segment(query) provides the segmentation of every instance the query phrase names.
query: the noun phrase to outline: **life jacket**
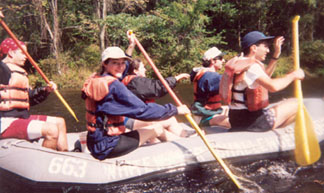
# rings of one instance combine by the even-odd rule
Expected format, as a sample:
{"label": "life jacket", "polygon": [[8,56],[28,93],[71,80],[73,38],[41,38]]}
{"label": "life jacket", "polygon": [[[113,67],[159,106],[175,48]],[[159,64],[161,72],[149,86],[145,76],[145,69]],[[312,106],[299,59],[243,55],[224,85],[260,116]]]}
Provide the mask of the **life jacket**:
{"label": "life jacket", "polygon": [[[133,79],[138,76],[136,75],[127,75],[127,76],[123,78],[122,82],[127,88],[127,86],[131,81]],[[145,101],[143,102],[148,103],[155,103],[155,100],[153,99],[145,99]]]}
{"label": "life jacket", "polygon": [[[219,94],[215,94],[217,95],[208,96],[208,98],[206,99],[202,99],[206,102],[203,103],[204,107],[205,108],[209,110],[214,110],[220,108],[222,104],[221,102],[221,98]],[[203,68],[198,71],[193,80],[194,86],[194,101],[198,101],[199,100],[197,96],[198,96],[198,82],[203,75],[208,71],[211,71],[207,68]]]}
{"label": "life jacket", "polygon": [[[251,65],[257,63],[263,68],[265,67],[261,62],[253,59],[247,58],[239,58],[235,57],[226,63],[225,67],[225,71],[222,77],[220,84],[220,95],[223,102],[228,105],[232,103],[232,102],[237,103],[245,104],[249,111],[256,111],[266,107],[269,105],[268,95],[268,91],[264,87],[260,86],[254,89],[247,88],[243,90],[237,90],[233,88],[234,84],[239,83],[243,79],[245,71],[248,70]],[[233,93],[243,94],[244,101],[242,101],[232,98]]]}
{"label": "life jacket", "polygon": [[0,111],[8,111],[14,109],[29,109],[30,105],[29,104],[29,93],[28,95],[29,83],[27,73],[24,69],[17,65],[11,64],[6,64],[10,70],[11,74],[11,76],[8,85],[0,84]]}
{"label": "life jacket", "polygon": [[[109,135],[113,136],[114,135],[119,135],[125,132],[126,127],[124,125],[124,116],[100,115],[96,114],[97,102],[103,99],[109,92],[109,86],[113,81],[118,80],[111,76],[100,76],[93,74],[84,84],[82,90],[86,96],[85,100],[86,108],[86,112],[87,130],[94,132],[98,128],[106,129]],[[98,115],[102,117],[103,123],[97,123],[97,119]]]}

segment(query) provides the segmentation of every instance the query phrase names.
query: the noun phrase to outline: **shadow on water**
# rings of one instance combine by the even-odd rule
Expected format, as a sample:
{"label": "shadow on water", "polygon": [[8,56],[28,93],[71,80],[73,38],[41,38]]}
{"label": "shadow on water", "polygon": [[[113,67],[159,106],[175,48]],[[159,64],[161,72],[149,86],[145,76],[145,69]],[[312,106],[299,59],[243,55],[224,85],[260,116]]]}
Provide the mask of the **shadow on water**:
{"label": "shadow on water", "polygon": [[[222,170],[217,162],[215,162],[204,165],[193,166],[184,172],[168,173],[161,174],[157,177],[143,179],[125,184],[109,186],[104,185],[95,189],[99,192],[200,192],[222,192],[226,193],[233,192],[258,192],[281,193],[320,193],[324,193],[324,161],[323,157],[316,163],[308,167],[298,167],[292,157],[284,157],[280,156],[280,158],[275,158],[263,157],[253,161],[245,162],[237,162],[229,164],[233,173],[256,183],[254,187],[253,183],[247,185],[249,189],[245,191],[238,191],[233,183]],[[69,132],[76,132],[85,131],[85,114],[84,101],[81,99],[79,90],[60,92],[75,112],[80,121],[77,123],[53,93],[46,102],[31,108],[32,114],[43,114],[55,116],[61,116],[65,118]],[[323,79],[307,79],[303,81],[303,91],[304,97],[324,97]],[[192,85],[187,84],[177,85],[175,92],[183,103],[189,106],[193,100],[193,92]],[[288,88],[280,92],[270,95],[271,102],[276,102],[285,98],[293,97],[293,86],[289,86]],[[170,96],[166,96],[160,99],[156,101],[162,104],[173,101]],[[58,192],[85,192],[81,189],[72,187]],[[10,190],[2,186],[0,192],[10,192]],[[187,121],[182,117],[177,118],[181,121]],[[28,193],[28,190],[23,191]]]}

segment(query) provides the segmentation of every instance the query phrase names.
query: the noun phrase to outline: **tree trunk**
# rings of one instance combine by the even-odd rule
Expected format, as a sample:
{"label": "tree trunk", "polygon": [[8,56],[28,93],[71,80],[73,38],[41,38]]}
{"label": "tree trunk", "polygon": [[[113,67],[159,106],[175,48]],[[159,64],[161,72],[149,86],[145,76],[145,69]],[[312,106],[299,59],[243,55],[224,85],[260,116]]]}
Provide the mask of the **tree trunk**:
{"label": "tree trunk", "polygon": [[[105,43],[106,26],[106,24],[102,24],[104,25],[100,25],[100,46],[102,51],[104,50],[106,46]],[[107,0],[103,0],[102,9],[101,15],[101,19],[104,20],[106,18],[107,14]]]}
{"label": "tree trunk", "polygon": [[57,66],[57,70],[60,75],[61,73],[60,57],[61,45],[61,32],[59,26],[59,19],[57,11],[57,0],[52,0],[51,3],[52,12],[53,16],[53,46],[52,44],[53,53],[55,57]]}
{"label": "tree trunk", "polygon": [[61,70],[62,66],[60,65],[60,61],[61,41],[61,32],[59,26],[59,19],[57,9],[57,0],[51,0],[50,4],[51,10],[53,16],[53,20],[52,29],[48,23],[44,9],[42,4],[42,0],[33,0],[33,2],[36,8],[39,12],[41,21],[41,38],[46,40],[48,35],[44,32],[47,30],[50,36],[52,44],[51,45],[51,50],[56,60],[56,68],[58,73],[61,74]]}

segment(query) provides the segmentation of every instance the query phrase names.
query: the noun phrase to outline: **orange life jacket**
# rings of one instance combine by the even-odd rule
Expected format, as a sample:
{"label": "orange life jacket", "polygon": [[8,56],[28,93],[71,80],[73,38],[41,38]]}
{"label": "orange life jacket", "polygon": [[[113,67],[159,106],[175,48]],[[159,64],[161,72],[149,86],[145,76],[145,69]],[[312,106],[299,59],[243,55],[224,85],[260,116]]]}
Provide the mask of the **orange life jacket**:
{"label": "orange life jacket", "polygon": [[[246,105],[249,111],[256,111],[266,107],[269,105],[268,95],[268,91],[264,87],[260,86],[254,89],[247,88],[242,91],[240,91],[233,89],[234,84],[239,82],[243,80],[244,73],[251,65],[257,63],[264,69],[264,65],[260,62],[249,58],[242,58],[238,60],[234,58],[225,64],[225,71],[222,77],[220,84],[220,94],[222,101],[226,104],[231,104],[231,102],[241,103]],[[232,97],[234,92],[244,94],[244,101],[239,101]]]}
{"label": "orange life jacket", "polygon": [[29,109],[30,105],[29,104],[29,93],[28,95],[29,83],[27,73],[24,69],[17,65],[11,64],[6,64],[10,70],[11,72],[11,76],[8,85],[0,84],[0,111],[8,111],[16,108],[19,109]]}
{"label": "orange life jacket", "polygon": [[126,86],[130,83],[133,78],[137,77],[137,75],[127,75],[127,76],[123,78],[122,83]]}
{"label": "orange life jacket", "polygon": [[[208,109],[209,110],[214,110],[220,108],[222,104],[221,102],[221,98],[219,94],[214,95],[210,96],[209,96],[204,104],[204,108]],[[198,82],[203,75],[209,70],[208,68],[204,68],[200,70],[199,71],[196,75],[193,80],[194,86],[194,101],[196,101],[198,100],[197,95],[198,86]]]}
{"label": "orange life jacket", "polygon": [[99,125],[96,121],[97,116],[95,112],[97,107],[96,103],[104,98],[109,92],[109,86],[113,81],[118,80],[111,76],[100,76],[93,74],[84,84],[82,90],[87,96],[85,100],[86,106],[86,112],[87,130],[94,132],[98,128],[102,128],[107,129],[108,135],[119,135],[125,132],[126,127],[124,125],[124,117],[120,116],[104,115],[104,123]]}
{"label": "orange life jacket", "polygon": [[[137,75],[127,75],[127,76],[123,78],[122,82],[127,88],[127,86],[131,81],[133,78],[137,77]],[[153,103],[156,101],[153,99],[145,99],[145,101],[143,102],[148,103]]]}

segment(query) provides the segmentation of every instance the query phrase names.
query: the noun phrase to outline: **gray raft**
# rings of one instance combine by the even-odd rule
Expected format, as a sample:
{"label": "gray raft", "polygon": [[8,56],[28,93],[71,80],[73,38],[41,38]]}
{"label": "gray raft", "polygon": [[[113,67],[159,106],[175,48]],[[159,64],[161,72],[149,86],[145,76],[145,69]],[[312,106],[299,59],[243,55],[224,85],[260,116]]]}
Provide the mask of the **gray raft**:
{"label": "gray raft", "polygon": [[[4,139],[0,140],[0,181],[8,185],[17,186],[27,185],[48,188],[67,186],[84,186],[90,188],[119,183],[126,183],[134,179],[138,179],[142,177],[152,177],[162,172],[179,172],[194,165],[215,162],[215,159],[209,151],[199,136],[185,138],[175,141],[156,144],[141,147],[130,153],[124,156],[112,159],[108,159],[101,161],[95,159],[86,151],[82,153],[74,152],[59,152],[49,149],[41,147],[41,141],[32,143],[24,140],[12,139]],[[295,147],[294,136],[294,125],[293,124],[284,128],[272,131],[256,133],[248,132],[226,132],[223,128],[217,127],[208,128],[207,140],[215,150],[215,152],[229,164],[235,162],[269,156],[276,157],[282,156],[286,154],[291,154]],[[311,98],[313,99],[305,99],[304,102],[312,118],[317,136],[319,142],[323,143],[324,137],[324,101],[320,99]],[[84,136],[85,132],[80,133],[68,133],[69,149],[73,149],[75,145],[79,143],[80,137]],[[186,129],[191,129],[188,125]]]}

